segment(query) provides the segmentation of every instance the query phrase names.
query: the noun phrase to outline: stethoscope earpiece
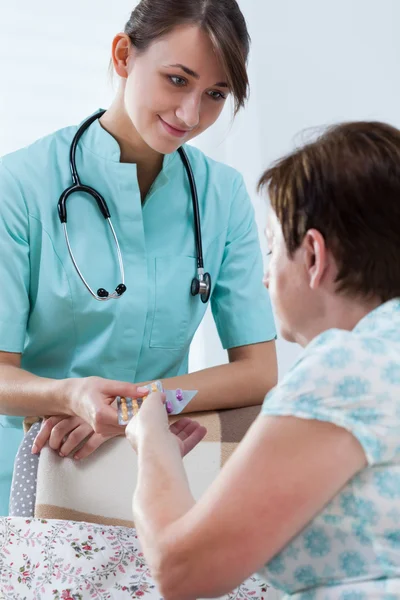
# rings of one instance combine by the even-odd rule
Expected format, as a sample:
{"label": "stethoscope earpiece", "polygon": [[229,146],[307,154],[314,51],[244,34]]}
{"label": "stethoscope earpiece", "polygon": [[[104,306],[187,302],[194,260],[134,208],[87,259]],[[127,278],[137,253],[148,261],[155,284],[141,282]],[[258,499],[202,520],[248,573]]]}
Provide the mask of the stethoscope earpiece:
{"label": "stethoscope earpiece", "polygon": [[126,292],[127,288],[125,284],[121,283],[116,287],[115,292],[119,295],[117,296],[121,296]]}
{"label": "stethoscope earpiece", "polygon": [[[71,260],[81,280],[89,292],[96,300],[101,301],[120,298],[126,290],[123,261],[117,236],[112,224],[108,207],[106,201],[95,189],[81,184],[76,165],[76,151],[78,143],[83,134],[94,121],[102,116],[106,112],[102,110],[89,118],[80,126],[73,139],[70,149],[70,166],[73,184],[62,193],[58,203],[58,212],[60,221],[63,226],[66,241]],[[66,202],[71,195],[78,192],[88,194],[94,198],[102,215],[107,221],[114,239],[122,282],[115,289],[111,295],[105,288],[99,288],[96,294],[85,279],[77,264],[69,241],[67,229],[67,215]],[[197,190],[193,172],[185,150],[181,147],[178,152],[186,171],[190,186],[193,206],[195,237],[197,256],[198,277],[192,280],[191,289],[192,296],[200,295],[202,302],[207,304],[211,293],[211,278],[209,274],[204,272],[200,220]]]}
{"label": "stethoscope earpiece", "polygon": [[[116,293],[118,297],[122,296],[125,292],[127,288],[126,288],[125,284],[121,283],[115,289],[115,293]],[[109,292],[103,288],[99,288],[97,291],[97,296],[102,299],[108,298],[109,296]]]}

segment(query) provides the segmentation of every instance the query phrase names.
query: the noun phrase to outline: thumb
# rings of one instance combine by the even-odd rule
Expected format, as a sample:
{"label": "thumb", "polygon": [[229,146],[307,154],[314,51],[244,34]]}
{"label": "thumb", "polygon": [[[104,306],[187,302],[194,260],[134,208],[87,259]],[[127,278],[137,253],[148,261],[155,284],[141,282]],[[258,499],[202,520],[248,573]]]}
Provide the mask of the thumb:
{"label": "thumb", "polygon": [[105,384],[102,388],[103,393],[110,397],[111,403],[115,398],[117,396],[121,396],[133,398],[139,398],[149,394],[149,391],[145,388],[138,387],[136,384],[131,383],[112,380],[105,380]]}
{"label": "thumb", "polygon": [[95,415],[94,422],[91,424],[96,434],[109,435],[115,434],[117,430],[121,431],[121,427],[118,423],[118,414],[116,409],[107,404],[103,404],[100,409]]}
{"label": "thumb", "polygon": [[166,397],[165,393],[157,392],[152,392],[148,397],[141,407],[140,412],[142,412],[142,418],[146,415],[151,414],[153,419],[156,415],[162,415],[162,419],[167,419],[166,401]]}

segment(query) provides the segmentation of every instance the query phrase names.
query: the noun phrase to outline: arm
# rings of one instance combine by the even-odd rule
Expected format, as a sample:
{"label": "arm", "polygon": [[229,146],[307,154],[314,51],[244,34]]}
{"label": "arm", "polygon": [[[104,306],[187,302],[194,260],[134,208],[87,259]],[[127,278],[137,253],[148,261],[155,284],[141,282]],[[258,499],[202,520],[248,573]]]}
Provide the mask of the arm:
{"label": "arm", "polygon": [[16,416],[41,416],[49,414],[60,415],[71,415],[66,399],[64,380],[53,380],[35,376],[21,368],[21,353],[0,352],[0,414]]}
{"label": "arm", "polygon": [[[241,406],[261,404],[263,397],[276,383],[277,371],[275,346],[274,342],[258,344],[231,349],[229,355],[231,360],[230,364],[203,370],[189,375],[167,379],[163,382],[166,389],[175,389],[179,387],[185,389],[199,389],[199,393],[187,407],[185,412],[191,412],[231,408]],[[92,427],[76,417],[70,418],[53,416],[43,423],[41,430],[36,438],[33,451],[38,453],[48,441],[52,449],[59,451],[61,456],[68,456],[84,440],[93,433]],[[59,413],[52,402],[57,392],[56,387],[60,389],[58,399],[62,398],[61,388],[66,388],[65,383],[53,381],[47,388],[47,393],[53,387],[50,397],[50,405],[46,403],[47,411],[40,412],[46,397],[46,382],[52,381],[33,376],[19,369],[18,377],[33,383],[26,392],[29,396],[29,402],[32,403],[32,391],[36,384],[39,394],[39,399],[35,405],[40,415],[57,415],[66,410],[64,401],[60,402]],[[88,456],[112,436],[96,433],[89,438],[73,458],[82,459]],[[15,411],[18,407],[9,393],[10,403],[10,411]],[[18,381],[15,369],[11,374],[12,387]],[[114,435],[124,435],[124,429],[120,427]],[[25,409],[21,408],[21,414],[28,414]],[[2,376],[0,352],[0,378]]]}
{"label": "arm", "polygon": [[[196,505],[190,493],[177,444],[167,428],[154,427],[155,404],[152,399],[152,406],[143,406],[137,421],[146,421],[145,409],[152,412],[153,427],[139,424],[139,432],[136,437],[139,463],[139,477],[133,504],[135,522],[146,558],[166,600],[193,600],[199,597],[216,597],[227,593],[268,562],[313,518],[366,463],[364,451],[351,433],[330,423],[287,417],[259,417],[216,481]],[[133,432],[129,426],[127,436]]]}
{"label": "arm", "polygon": [[76,417],[85,421],[89,427],[89,431],[93,430],[105,436],[120,435],[122,431],[117,420],[117,412],[111,406],[117,395],[139,397],[148,393],[146,389],[142,390],[135,384],[104,379],[98,377],[76,378],[57,380],[35,376],[20,367],[21,357],[19,353],[0,352],[0,414],[19,416],[29,416],[62,415]]}
{"label": "arm", "polygon": [[169,389],[199,389],[198,393],[184,412],[192,412],[240,407],[261,404],[267,392],[277,384],[277,363],[275,342],[271,341],[233,348],[228,351],[230,363],[223,365],[206,369],[186,375],[163,380],[164,388]]}
{"label": "arm", "polygon": [[271,306],[267,292],[263,285],[263,268],[258,233],[254,218],[254,211],[241,176],[236,176],[229,209],[228,225],[221,265],[213,286],[211,305],[213,315],[223,347],[228,348],[230,364],[204,370],[164,382],[166,388],[180,387],[200,390],[188,407],[189,411],[221,409],[260,404],[266,393],[277,383],[277,363],[274,339],[276,335]]}

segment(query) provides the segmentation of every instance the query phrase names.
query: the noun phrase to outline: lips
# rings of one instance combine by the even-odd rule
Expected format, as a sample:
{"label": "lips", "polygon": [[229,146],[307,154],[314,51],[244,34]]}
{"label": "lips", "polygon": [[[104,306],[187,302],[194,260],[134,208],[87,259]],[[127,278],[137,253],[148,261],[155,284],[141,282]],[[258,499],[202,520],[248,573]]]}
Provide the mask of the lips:
{"label": "lips", "polygon": [[175,127],[171,125],[165,121],[159,116],[160,121],[164,128],[169,134],[180,138],[184,137],[188,134],[190,130],[183,130]]}

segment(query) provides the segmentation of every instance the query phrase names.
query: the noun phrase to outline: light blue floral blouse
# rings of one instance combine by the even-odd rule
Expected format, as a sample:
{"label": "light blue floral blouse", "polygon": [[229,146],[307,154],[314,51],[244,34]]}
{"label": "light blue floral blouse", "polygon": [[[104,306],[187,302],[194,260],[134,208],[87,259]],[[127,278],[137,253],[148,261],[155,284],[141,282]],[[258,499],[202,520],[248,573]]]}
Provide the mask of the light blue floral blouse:
{"label": "light blue floral blouse", "polygon": [[263,415],[291,415],[305,419],[314,419],[331,422],[352,432],[362,445],[369,465],[350,481],[313,521],[276,556],[266,566],[263,573],[271,585],[286,592],[288,598],[299,600],[400,600],[400,299],[395,299],[380,306],[361,320],[353,331],[331,330],[322,333],[309,344],[299,360],[278,386],[267,395],[262,410]]}

